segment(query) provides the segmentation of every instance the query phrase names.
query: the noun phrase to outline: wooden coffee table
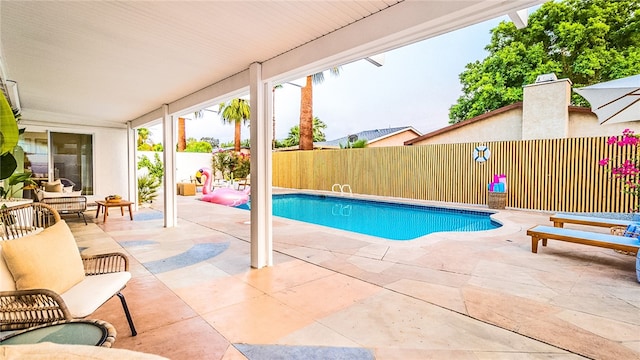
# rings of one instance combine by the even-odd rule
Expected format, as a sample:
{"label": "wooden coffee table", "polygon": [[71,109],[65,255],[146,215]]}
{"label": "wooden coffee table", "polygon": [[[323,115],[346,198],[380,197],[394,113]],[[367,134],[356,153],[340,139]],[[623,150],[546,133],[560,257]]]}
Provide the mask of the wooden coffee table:
{"label": "wooden coffee table", "polygon": [[102,208],[103,214],[104,212],[103,218],[103,222],[107,222],[108,212],[109,207],[119,207],[121,211],[122,216],[124,216],[124,208],[127,207],[130,215],[130,219],[133,220],[132,207],[131,209],[132,202],[125,200],[121,200],[117,202],[108,202],[103,200],[99,200],[95,202],[97,203],[96,219],[99,215]]}

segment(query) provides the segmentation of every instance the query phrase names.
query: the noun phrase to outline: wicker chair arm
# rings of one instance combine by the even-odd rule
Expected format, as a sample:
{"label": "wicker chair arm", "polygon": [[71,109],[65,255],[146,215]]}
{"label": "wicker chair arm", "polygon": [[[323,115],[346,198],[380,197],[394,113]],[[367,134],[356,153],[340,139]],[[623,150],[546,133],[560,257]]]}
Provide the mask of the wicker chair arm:
{"label": "wicker chair arm", "polygon": [[116,252],[115,253],[111,253],[92,255],[82,255],[82,259],[84,266],[86,275],[88,276],[127,271],[129,270],[129,261],[126,255]]}
{"label": "wicker chair arm", "polygon": [[32,289],[30,290],[4,291],[0,293],[0,331],[9,331],[23,329],[39,325],[56,321],[73,319],[66,305],[60,296],[56,293],[50,290],[44,289]]}
{"label": "wicker chair arm", "polygon": [[[36,211],[44,212],[44,213],[49,215],[53,217],[53,221],[52,225],[60,221],[61,217],[57,210],[53,207],[47,204],[43,203],[32,203],[31,205],[33,206]],[[48,224],[46,225],[50,225],[52,224]]]}

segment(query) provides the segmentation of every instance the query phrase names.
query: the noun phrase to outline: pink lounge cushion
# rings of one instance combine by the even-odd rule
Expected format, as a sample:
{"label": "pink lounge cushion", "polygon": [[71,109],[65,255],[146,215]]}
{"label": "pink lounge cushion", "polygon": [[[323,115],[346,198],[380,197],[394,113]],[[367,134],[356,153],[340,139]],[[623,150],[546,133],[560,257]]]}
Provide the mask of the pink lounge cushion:
{"label": "pink lounge cushion", "polygon": [[59,294],[63,293],[84,279],[85,275],[83,263],[75,239],[65,221],[58,222],[37,234],[0,242],[2,247],[2,254],[8,268],[12,274],[18,290],[33,289],[49,289]]}

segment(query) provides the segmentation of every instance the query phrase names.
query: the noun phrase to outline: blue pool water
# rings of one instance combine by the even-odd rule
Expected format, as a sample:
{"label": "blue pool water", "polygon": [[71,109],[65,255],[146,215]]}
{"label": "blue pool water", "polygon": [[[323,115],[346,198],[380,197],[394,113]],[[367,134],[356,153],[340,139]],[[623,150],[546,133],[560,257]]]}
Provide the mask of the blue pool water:
{"label": "blue pool water", "polygon": [[[411,240],[434,232],[455,231],[476,231],[494,229],[502,226],[491,220],[488,212],[474,211],[366,200],[339,197],[302,194],[286,194],[284,195],[273,195],[273,215],[349,231],[395,240]],[[249,209],[250,204],[239,206],[245,209]]]}

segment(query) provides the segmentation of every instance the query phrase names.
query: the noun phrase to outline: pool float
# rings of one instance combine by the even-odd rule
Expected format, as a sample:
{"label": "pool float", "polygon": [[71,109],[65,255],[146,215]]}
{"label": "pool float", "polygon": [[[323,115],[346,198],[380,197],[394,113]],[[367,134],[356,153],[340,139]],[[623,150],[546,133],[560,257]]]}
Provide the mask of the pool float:
{"label": "pool float", "polygon": [[203,196],[200,200],[219,204],[227,206],[238,206],[247,203],[249,200],[250,187],[246,187],[243,191],[240,191],[229,188],[218,188],[212,191],[211,190],[211,170],[207,168],[203,168],[197,171],[196,177],[201,177],[203,174],[206,178],[203,187]]}
{"label": "pool float", "polygon": [[487,161],[490,157],[491,153],[488,147],[484,145],[479,145],[474,149],[473,153],[473,157],[475,161],[481,163]]}

